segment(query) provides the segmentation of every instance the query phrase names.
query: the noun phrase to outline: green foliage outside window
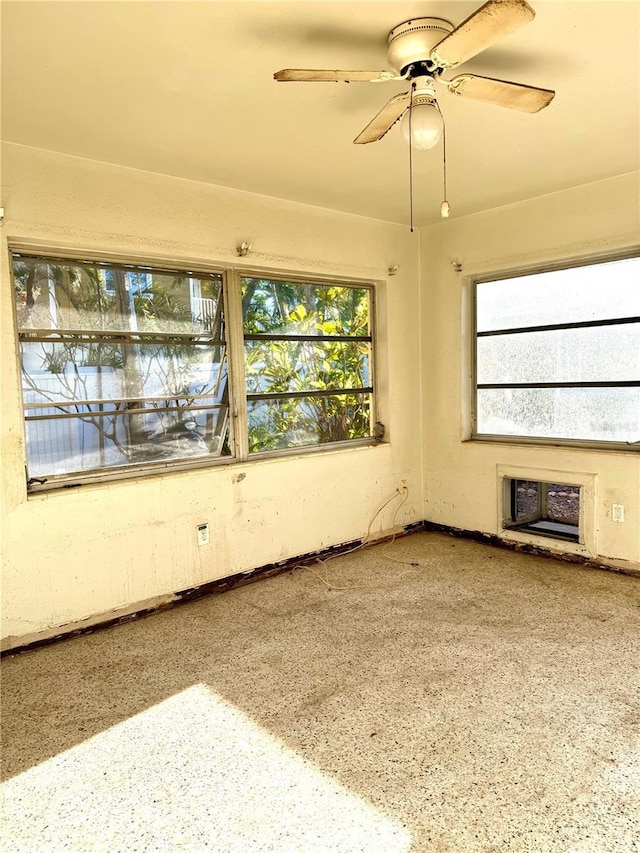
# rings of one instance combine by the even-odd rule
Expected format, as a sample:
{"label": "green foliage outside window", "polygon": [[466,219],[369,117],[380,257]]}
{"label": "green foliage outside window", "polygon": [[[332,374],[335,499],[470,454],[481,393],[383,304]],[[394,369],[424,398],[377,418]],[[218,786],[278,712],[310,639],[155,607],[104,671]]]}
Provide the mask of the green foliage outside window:
{"label": "green foliage outside window", "polygon": [[323,445],[371,437],[372,431],[372,290],[367,287],[242,277],[241,292],[228,297],[242,300],[245,363],[234,366],[246,393],[247,435],[231,435],[228,357],[221,273],[181,273],[139,266],[43,257],[16,253],[13,260],[17,326],[21,354],[28,474],[41,481],[111,468],[201,457],[244,456],[243,446],[250,454],[290,448]]}
{"label": "green foliage outside window", "polygon": [[[371,341],[361,339],[369,337],[371,319],[370,292],[367,288],[246,278],[242,282],[243,313],[245,341],[245,379],[248,396],[249,450],[255,452],[274,450],[297,445],[323,444],[371,436]],[[320,392],[313,396],[276,396],[270,399],[251,398],[251,395],[301,395],[305,392]]]}

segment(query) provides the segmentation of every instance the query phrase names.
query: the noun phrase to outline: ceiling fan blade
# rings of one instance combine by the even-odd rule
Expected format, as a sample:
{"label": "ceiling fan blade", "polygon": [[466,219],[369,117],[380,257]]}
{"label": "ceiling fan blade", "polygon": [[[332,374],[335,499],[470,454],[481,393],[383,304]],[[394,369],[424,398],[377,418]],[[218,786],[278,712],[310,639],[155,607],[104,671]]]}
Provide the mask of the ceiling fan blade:
{"label": "ceiling fan blade", "polygon": [[379,141],[400,118],[410,104],[410,92],[406,92],[394,96],[378,113],[361,132],[354,140],[354,144],[364,144],[372,142]]}
{"label": "ceiling fan blade", "polygon": [[469,74],[462,74],[447,82],[448,90],[454,94],[511,108],[531,113],[538,112],[549,104],[555,96],[555,91]]}
{"label": "ceiling fan blade", "polygon": [[382,82],[389,80],[400,79],[393,71],[369,71],[347,70],[305,69],[284,69],[274,73],[274,80],[281,82]]}
{"label": "ceiling fan blade", "polygon": [[535,17],[535,12],[525,0],[489,0],[485,4],[462,23],[432,49],[430,56],[435,65],[444,68],[456,67],[487,48],[496,41],[512,32]]}

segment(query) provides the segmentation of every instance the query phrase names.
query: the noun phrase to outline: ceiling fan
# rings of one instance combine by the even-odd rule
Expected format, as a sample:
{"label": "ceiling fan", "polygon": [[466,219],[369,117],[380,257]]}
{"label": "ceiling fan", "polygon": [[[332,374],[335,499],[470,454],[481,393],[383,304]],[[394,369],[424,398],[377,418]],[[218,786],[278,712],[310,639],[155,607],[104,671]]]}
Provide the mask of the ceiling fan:
{"label": "ceiling fan", "polygon": [[436,98],[436,84],[440,84],[452,94],[532,113],[538,112],[549,104],[555,95],[554,91],[516,83],[464,73],[447,80],[442,77],[443,73],[462,64],[535,17],[535,12],[525,0],[489,0],[456,28],[446,20],[431,17],[415,18],[399,24],[390,31],[388,38],[387,60],[391,70],[375,71],[359,71],[296,69],[284,69],[274,74],[274,80],[282,82],[379,82],[406,80],[411,83],[410,89],[391,98],[354,140],[357,145],[379,141],[403,115],[402,134],[414,148],[429,149],[439,141],[443,130],[443,119]]}

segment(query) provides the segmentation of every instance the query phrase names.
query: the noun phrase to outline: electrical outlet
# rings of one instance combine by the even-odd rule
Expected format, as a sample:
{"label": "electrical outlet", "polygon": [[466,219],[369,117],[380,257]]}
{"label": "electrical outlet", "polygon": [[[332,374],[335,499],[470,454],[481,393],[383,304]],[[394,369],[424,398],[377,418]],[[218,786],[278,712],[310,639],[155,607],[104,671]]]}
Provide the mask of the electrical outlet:
{"label": "electrical outlet", "polygon": [[210,539],[209,536],[209,525],[206,523],[197,526],[197,541],[199,546],[203,546],[209,544]]}
{"label": "electrical outlet", "polygon": [[398,489],[398,493],[402,495],[407,495],[408,493],[408,485],[406,480],[402,480],[399,482]]}
{"label": "electrical outlet", "polygon": [[624,523],[624,505],[618,504],[612,504],[612,520],[615,522]]}

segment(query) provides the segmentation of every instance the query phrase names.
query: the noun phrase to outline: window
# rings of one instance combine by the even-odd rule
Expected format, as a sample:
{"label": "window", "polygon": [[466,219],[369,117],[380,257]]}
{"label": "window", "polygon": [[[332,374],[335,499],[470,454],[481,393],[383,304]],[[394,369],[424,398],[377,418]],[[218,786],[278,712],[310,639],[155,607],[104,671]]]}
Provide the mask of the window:
{"label": "window", "polygon": [[640,442],[640,257],[519,276],[501,280],[481,281],[476,284],[476,436],[518,436],[545,440],[605,442],[628,446]]}
{"label": "window", "polygon": [[372,435],[371,330],[370,288],[363,288],[250,278],[242,278],[242,290],[249,449],[251,453],[289,447],[330,443],[367,437]]}
{"label": "window", "polygon": [[[179,465],[207,464],[272,451],[371,439],[373,414],[372,361],[372,294],[371,287],[244,278],[234,290],[234,277],[212,272],[56,258],[16,252],[12,256],[22,380],[29,488],[49,488]],[[225,301],[237,299],[236,316],[244,318],[245,354],[228,352]],[[230,416],[233,387],[241,389],[244,382],[247,393],[238,393],[233,404],[247,430],[235,435]]]}
{"label": "window", "polygon": [[505,478],[505,517],[504,527],[557,539],[578,542],[579,538],[581,486],[562,484],[554,484],[539,481]]}
{"label": "window", "polygon": [[22,376],[29,480],[49,480],[70,474],[195,457],[217,457],[230,454],[229,439],[227,364],[221,274],[199,274],[201,285],[218,305],[215,319],[206,326],[193,320],[190,308],[188,278],[184,272],[140,269],[77,261],[58,260],[15,254],[13,264]]}

